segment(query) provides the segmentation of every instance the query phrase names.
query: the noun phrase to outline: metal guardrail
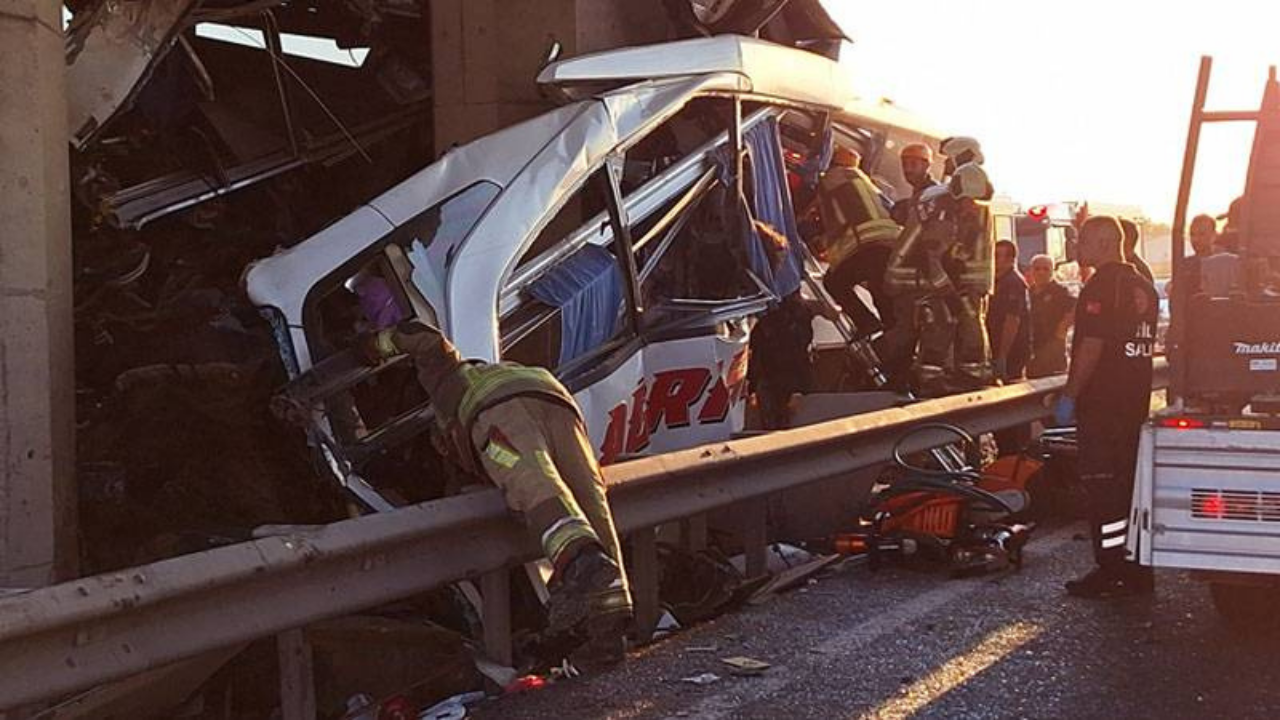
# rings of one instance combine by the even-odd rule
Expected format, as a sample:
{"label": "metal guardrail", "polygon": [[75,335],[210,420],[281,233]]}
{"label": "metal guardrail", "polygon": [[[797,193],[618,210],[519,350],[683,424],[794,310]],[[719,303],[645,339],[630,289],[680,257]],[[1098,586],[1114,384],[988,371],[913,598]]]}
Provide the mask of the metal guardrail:
{"label": "metal guardrail", "polygon": [[[57,697],[213,650],[278,634],[315,621],[376,606],[463,579],[482,577],[487,651],[496,658],[510,660],[507,568],[540,555],[494,489],[324,526],[316,531],[251,541],[0,598],[0,709]],[[620,533],[630,536],[638,623],[651,629],[657,617],[656,526],[745,502],[745,518],[758,518],[758,528],[749,537],[748,561],[762,562],[766,538],[761,501],[769,495],[814,482],[839,477],[889,461],[893,444],[906,430],[926,421],[944,420],[980,433],[1027,423],[1047,415],[1045,400],[1065,383],[1058,377],[929,401],[781,432],[695,448],[607,467],[605,475]],[[947,437],[920,435],[912,452],[945,443]]]}

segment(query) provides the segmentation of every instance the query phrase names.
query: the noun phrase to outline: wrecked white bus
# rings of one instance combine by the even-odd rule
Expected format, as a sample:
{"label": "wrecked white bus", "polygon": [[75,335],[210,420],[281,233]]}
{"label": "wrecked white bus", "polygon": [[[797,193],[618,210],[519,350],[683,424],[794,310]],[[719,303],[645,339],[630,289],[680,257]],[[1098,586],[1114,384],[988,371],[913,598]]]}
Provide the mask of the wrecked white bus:
{"label": "wrecked white bus", "polygon": [[[248,296],[270,318],[286,367],[298,386],[316,364],[347,349],[358,332],[413,316],[439,325],[466,357],[547,366],[574,392],[602,462],[728,439],[743,428],[751,320],[801,286],[805,258],[787,175],[815,177],[833,142],[854,145],[871,172],[884,165],[884,186],[900,185],[894,146],[938,136],[908,123],[897,109],[858,100],[840,65],[817,55],[750,38],[724,36],[598,53],[551,64],[538,81],[567,100],[560,108],[447,152],[437,162],[305,241],[251,266],[245,280]],[[343,383],[316,382],[310,437],[329,472],[371,510],[396,506],[400,496],[372,468],[426,432],[431,410],[406,367],[351,373]],[[767,248],[751,225],[758,219],[787,236],[787,248]]]}

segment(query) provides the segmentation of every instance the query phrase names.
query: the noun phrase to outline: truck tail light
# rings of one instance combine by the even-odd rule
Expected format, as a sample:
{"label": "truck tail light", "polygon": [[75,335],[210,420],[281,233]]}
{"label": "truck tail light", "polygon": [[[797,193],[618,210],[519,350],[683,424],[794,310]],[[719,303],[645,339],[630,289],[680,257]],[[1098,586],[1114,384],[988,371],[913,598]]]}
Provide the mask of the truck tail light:
{"label": "truck tail light", "polygon": [[1191,514],[1193,518],[1208,520],[1221,520],[1280,523],[1280,492],[1270,491],[1205,488],[1196,488],[1191,491]]}
{"label": "truck tail light", "polygon": [[1179,417],[1177,418],[1164,418],[1159,421],[1159,427],[1183,430],[1190,429],[1202,429],[1208,426],[1205,422],[1194,418]]}
{"label": "truck tail light", "polygon": [[1193,516],[1203,517],[1213,519],[1222,519],[1226,513],[1226,503],[1222,496],[1217,494],[1205,494],[1197,497],[1193,497]]}

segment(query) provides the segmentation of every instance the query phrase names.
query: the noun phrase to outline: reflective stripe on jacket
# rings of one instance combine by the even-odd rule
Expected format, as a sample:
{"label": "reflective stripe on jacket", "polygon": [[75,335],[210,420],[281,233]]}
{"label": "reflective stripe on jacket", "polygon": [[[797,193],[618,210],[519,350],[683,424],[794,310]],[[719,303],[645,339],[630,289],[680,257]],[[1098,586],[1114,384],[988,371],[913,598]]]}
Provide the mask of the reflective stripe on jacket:
{"label": "reflective stripe on jacket", "polygon": [[833,267],[851,255],[864,244],[897,241],[902,228],[892,219],[888,210],[881,201],[879,193],[872,180],[863,172],[857,168],[834,167],[823,175],[820,185],[820,210],[825,231],[826,247],[826,259]]}

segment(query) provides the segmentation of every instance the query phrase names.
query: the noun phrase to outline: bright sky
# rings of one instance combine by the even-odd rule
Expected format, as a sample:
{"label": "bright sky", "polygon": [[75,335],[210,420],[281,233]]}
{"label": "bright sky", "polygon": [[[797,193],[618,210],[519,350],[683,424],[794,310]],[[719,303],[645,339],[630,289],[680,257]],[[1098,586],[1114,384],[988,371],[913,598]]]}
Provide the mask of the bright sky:
{"label": "bright sky", "polygon": [[[1200,55],[1215,57],[1208,109],[1253,110],[1259,103],[1268,65],[1280,63],[1280,4],[1272,0],[970,0],[824,0],[827,7],[855,42],[842,52],[864,96],[889,98],[947,132],[973,135],[983,143],[987,168],[998,191],[1026,204],[1082,199],[1142,206],[1155,221],[1171,221]],[[1242,191],[1253,125],[1209,125],[1202,137],[1190,212],[1221,212]]]}

